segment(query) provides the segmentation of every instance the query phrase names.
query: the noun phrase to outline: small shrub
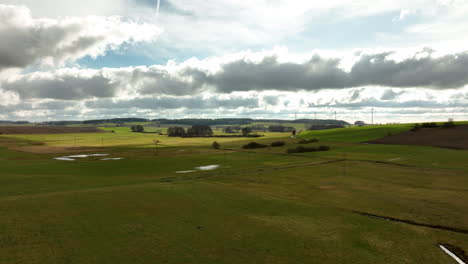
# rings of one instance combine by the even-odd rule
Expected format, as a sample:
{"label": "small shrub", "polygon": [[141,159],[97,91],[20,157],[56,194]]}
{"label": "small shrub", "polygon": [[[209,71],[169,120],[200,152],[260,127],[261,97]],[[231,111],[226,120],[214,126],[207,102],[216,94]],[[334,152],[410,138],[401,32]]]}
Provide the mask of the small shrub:
{"label": "small shrub", "polygon": [[275,141],[277,142],[272,142],[271,145],[273,147],[281,147],[287,144],[283,141]]}
{"label": "small shrub", "polygon": [[220,149],[220,144],[219,143],[215,141],[215,142],[212,143],[212,147],[215,149]]}
{"label": "small shrub", "polygon": [[250,149],[265,148],[269,146],[255,142],[251,142],[247,144],[242,147],[244,149]]}
{"label": "small shrub", "polygon": [[303,139],[298,142],[300,144],[306,144],[315,143],[319,142],[319,139],[313,138],[315,139]]}

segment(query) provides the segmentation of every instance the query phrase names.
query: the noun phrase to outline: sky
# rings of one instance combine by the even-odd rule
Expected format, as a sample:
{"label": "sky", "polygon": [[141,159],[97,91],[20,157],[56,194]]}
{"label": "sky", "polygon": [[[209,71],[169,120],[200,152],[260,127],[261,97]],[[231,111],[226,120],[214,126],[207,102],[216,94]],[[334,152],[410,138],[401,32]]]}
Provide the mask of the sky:
{"label": "sky", "polygon": [[454,120],[468,120],[468,0],[330,0],[326,1],[294,0],[161,0],[158,14],[155,0],[0,0],[0,120],[28,120],[32,121],[101,119],[125,117],[156,118],[265,118],[283,119],[306,118],[331,119],[338,118],[352,123],[359,120],[369,123],[374,108],[374,123],[395,123]]}

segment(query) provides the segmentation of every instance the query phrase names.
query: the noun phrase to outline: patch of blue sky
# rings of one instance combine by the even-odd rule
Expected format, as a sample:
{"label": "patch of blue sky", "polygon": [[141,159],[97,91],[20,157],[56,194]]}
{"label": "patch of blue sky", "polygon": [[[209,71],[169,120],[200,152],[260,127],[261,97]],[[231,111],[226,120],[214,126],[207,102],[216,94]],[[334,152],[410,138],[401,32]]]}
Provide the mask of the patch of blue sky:
{"label": "patch of blue sky", "polygon": [[400,12],[388,12],[388,13],[371,16],[349,18],[336,20],[325,17],[310,23],[301,33],[284,40],[281,44],[293,50],[328,49],[343,49],[366,48],[372,48],[382,45],[378,36],[382,34],[391,35],[398,35],[403,34],[406,28],[411,25],[423,21],[423,17],[416,14],[411,14],[399,21]]}
{"label": "patch of blue sky", "polygon": [[95,69],[100,69],[104,67],[111,68],[116,68],[138,66],[165,65],[168,61],[173,60],[177,62],[182,62],[194,57],[199,58],[205,58],[211,55],[209,52],[199,51],[193,51],[189,52],[180,50],[173,47],[166,42],[158,42],[154,44],[150,44],[128,45],[122,49],[108,51],[105,55],[94,58],[87,56],[77,61],[78,65],[88,68]]}

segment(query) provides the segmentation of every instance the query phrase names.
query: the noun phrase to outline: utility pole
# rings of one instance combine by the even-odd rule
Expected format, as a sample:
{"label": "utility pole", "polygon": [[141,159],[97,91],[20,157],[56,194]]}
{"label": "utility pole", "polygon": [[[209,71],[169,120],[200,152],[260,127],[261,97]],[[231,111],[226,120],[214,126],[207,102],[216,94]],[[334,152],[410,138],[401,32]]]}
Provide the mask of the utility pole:
{"label": "utility pole", "polygon": [[335,122],[337,119],[337,112],[335,110]]}
{"label": "utility pole", "polygon": [[374,122],[374,108],[372,108],[371,111],[371,123],[373,126]]}

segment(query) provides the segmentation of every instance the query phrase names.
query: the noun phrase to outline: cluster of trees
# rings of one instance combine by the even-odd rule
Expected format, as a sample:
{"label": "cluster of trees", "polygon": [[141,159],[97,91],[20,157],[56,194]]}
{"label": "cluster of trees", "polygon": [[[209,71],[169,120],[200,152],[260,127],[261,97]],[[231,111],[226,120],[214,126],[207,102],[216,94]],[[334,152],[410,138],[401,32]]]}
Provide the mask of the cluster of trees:
{"label": "cluster of trees", "polygon": [[192,127],[187,130],[187,136],[192,137],[197,137],[212,136],[213,134],[213,132],[210,126],[206,125],[193,125]]}
{"label": "cluster of trees", "polygon": [[247,127],[235,126],[224,127],[224,132],[228,134],[238,133],[242,133],[243,136],[246,136],[253,132],[255,130],[251,127]]}
{"label": "cluster of trees", "polygon": [[182,127],[170,127],[169,129],[168,127],[167,133],[169,137],[184,137],[186,136],[186,132],[184,128]]}
{"label": "cluster of trees", "polygon": [[170,127],[168,130],[168,136],[171,137],[208,137],[213,135],[213,132],[210,126],[206,125],[194,125],[186,130],[182,127]]}
{"label": "cluster of trees", "polygon": [[133,132],[140,133],[144,132],[144,127],[141,125],[133,125],[135,126],[131,126],[132,133]]}

